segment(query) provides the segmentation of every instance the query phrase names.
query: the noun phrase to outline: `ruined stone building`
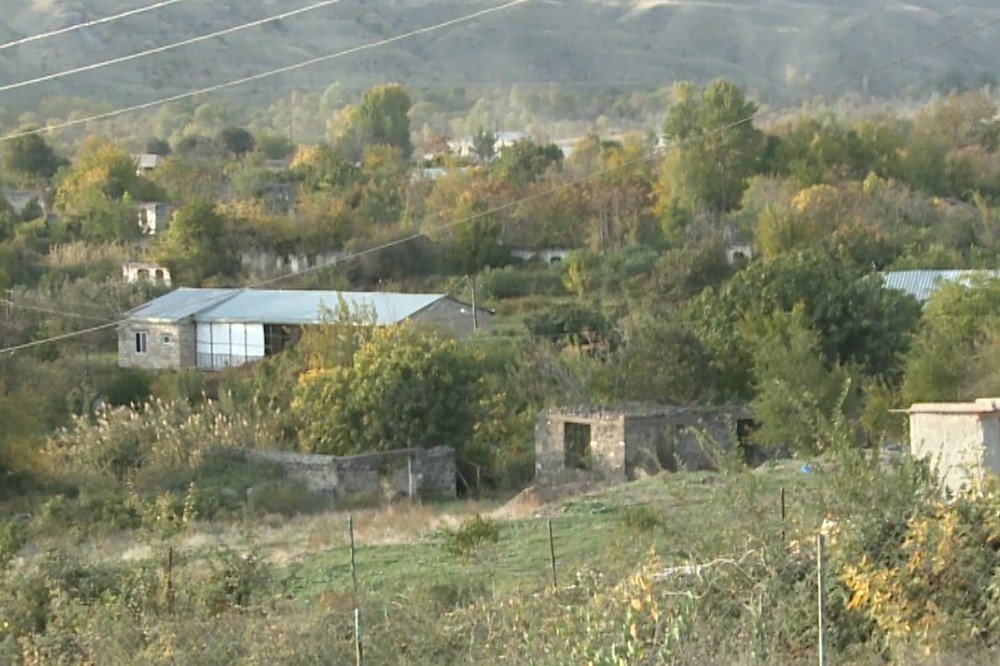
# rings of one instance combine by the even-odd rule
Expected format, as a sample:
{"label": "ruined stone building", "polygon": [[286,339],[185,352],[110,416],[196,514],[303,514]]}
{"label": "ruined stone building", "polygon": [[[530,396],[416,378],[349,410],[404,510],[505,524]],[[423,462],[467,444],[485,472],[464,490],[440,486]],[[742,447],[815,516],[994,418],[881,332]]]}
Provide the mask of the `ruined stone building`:
{"label": "ruined stone building", "polygon": [[746,441],[753,429],[752,415],[745,407],[688,407],[662,406],[658,407],[584,408],[560,408],[547,410],[538,416],[535,435],[536,479],[543,483],[569,479],[582,474],[592,474],[608,480],[632,480],[641,472],[713,469],[715,464],[708,449],[715,446],[729,449]]}

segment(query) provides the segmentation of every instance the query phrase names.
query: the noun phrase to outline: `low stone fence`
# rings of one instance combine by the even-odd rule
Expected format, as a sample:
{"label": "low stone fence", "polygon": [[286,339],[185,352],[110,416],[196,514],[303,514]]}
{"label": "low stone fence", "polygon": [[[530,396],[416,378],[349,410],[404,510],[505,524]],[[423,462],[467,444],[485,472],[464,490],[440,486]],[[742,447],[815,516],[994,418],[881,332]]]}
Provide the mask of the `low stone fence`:
{"label": "low stone fence", "polygon": [[456,496],[457,468],[455,450],[444,446],[428,449],[416,448],[347,456],[336,456],[277,451],[233,449],[233,454],[245,460],[278,465],[291,477],[301,479],[312,492],[320,494],[331,494],[338,498],[362,495],[381,495],[390,497],[414,495],[452,498]]}

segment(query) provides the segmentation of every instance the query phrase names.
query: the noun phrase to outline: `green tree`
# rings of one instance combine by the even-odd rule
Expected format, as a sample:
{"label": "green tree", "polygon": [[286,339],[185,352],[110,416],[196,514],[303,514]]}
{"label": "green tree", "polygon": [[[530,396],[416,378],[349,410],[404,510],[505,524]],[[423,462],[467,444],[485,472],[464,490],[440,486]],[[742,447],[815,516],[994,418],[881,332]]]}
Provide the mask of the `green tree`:
{"label": "green tree", "polygon": [[640,312],[628,318],[624,324],[626,341],[618,355],[609,365],[609,369],[615,376],[610,382],[615,400],[668,404],[690,404],[712,400],[717,383],[711,359],[701,342],[687,323],[675,317],[659,317],[647,312]]}
{"label": "green tree", "polygon": [[409,95],[401,85],[393,83],[374,87],[367,90],[358,105],[349,107],[344,111],[345,127],[340,138],[340,145],[348,155],[360,155],[366,146],[375,145],[388,145],[399,149],[404,157],[408,159],[413,149],[411,141],[409,113],[411,102]]}
{"label": "green tree", "polygon": [[996,333],[1000,328],[1000,280],[983,280],[968,286],[956,283],[942,285],[927,303],[920,327],[907,358],[902,393],[904,403],[967,400],[997,394],[1000,390],[1000,339]]}
{"label": "green tree", "polygon": [[738,208],[748,178],[759,171],[764,147],[764,135],[748,120],[757,112],[757,106],[746,99],[737,85],[724,79],[717,79],[700,92],[692,83],[680,84],[674,89],[674,102],[664,126],[665,139],[677,147],[664,162],[661,178],[661,189],[666,199],[675,199],[683,206],[693,210],[706,206],[719,212]]}
{"label": "green tree", "polygon": [[226,220],[211,204],[201,202],[184,205],[174,213],[169,229],[156,249],[157,258],[171,268],[174,279],[184,284],[201,285],[209,276],[234,274],[239,266],[239,261],[227,230]]}
{"label": "green tree", "polygon": [[563,157],[561,150],[555,144],[539,145],[527,139],[522,139],[502,149],[500,156],[492,165],[491,172],[498,178],[516,185],[524,186],[540,178],[551,167],[557,168],[561,165]]}
{"label": "green tree", "polygon": [[878,276],[862,268],[845,264],[825,253],[816,252],[786,255],[770,260],[752,262],[719,288],[707,290],[691,301],[685,310],[695,332],[713,358],[726,395],[746,396],[751,394],[752,341],[742,334],[744,322],[801,307],[805,325],[819,336],[820,350],[827,365],[855,366],[867,376],[880,377],[895,384],[902,375],[903,361],[921,313],[919,304],[911,296],[885,288]]}
{"label": "green tree", "polygon": [[135,163],[131,155],[102,137],[87,138],[72,166],[60,175],[55,200],[55,207],[64,226],[72,233],[90,240],[122,240],[136,237],[139,233],[134,202],[162,199],[162,192],[153,183],[136,173]]}
{"label": "green tree", "polygon": [[254,150],[256,143],[254,136],[244,128],[231,126],[223,129],[220,133],[218,138],[219,142],[228,153],[237,156],[241,156]]}
{"label": "green tree", "polygon": [[348,161],[341,151],[327,143],[321,143],[314,146],[300,146],[295,155],[290,166],[291,174],[309,189],[315,191],[321,190],[339,192],[353,187],[360,177],[360,170]]}
{"label": "green tree", "polygon": [[825,439],[817,429],[835,420],[845,407],[846,391],[851,386],[849,373],[838,364],[828,366],[823,356],[820,335],[809,327],[803,306],[798,305],[789,312],[775,312],[771,316],[745,322],[744,326],[752,330],[744,333],[744,337],[753,341],[752,370],[754,395],[751,407],[760,426],[754,434],[754,441],[769,447],[784,447],[797,453],[814,454]]}
{"label": "green tree", "polygon": [[496,135],[491,131],[481,128],[473,135],[472,142],[472,149],[479,161],[485,163],[491,161],[496,153],[495,145],[496,143]]}
{"label": "green tree", "polygon": [[164,157],[170,155],[171,151],[171,148],[169,144],[166,140],[154,137],[147,142],[145,148],[146,153],[159,155]]}
{"label": "green tree", "polygon": [[61,158],[39,134],[28,134],[4,141],[0,155],[4,169],[10,173],[27,178],[52,178],[60,167],[67,163],[65,159]]}
{"label": "green tree", "polygon": [[322,453],[345,454],[412,447],[452,446],[461,451],[471,436],[476,398],[476,371],[471,359],[456,343],[404,325],[376,329],[350,353],[350,360],[333,365],[314,365],[301,375],[295,390],[293,410],[299,415],[303,442],[309,450]]}
{"label": "green tree", "polygon": [[361,171],[361,185],[358,200],[358,210],[362,219],[376,225],[388,225],[398,223],[403,219],[406,201],[405,188],[407,183],[408,166],[400,149],[389,145],[379,144],[366,147],[362,156]]}

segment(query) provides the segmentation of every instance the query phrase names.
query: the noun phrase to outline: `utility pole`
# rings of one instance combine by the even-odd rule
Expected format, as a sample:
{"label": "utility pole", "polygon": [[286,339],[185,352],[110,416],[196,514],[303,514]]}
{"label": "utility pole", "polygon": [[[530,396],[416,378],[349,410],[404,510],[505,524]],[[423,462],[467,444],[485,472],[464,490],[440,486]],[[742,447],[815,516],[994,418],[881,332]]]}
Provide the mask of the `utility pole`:
{"label": "utility pole", "polygon": [[473,328],[474,333],[478,331],[478,316],[476,300],[476,293],[475,276],[471,275],[467,276],[469,280],[471,292]]}
{"label": "utility pole", "polygon": [[5,320],[5,346],[11,346],[11,330],[13,318],[13,290],[9,289],[5,289],[5,311],[6,315]]}

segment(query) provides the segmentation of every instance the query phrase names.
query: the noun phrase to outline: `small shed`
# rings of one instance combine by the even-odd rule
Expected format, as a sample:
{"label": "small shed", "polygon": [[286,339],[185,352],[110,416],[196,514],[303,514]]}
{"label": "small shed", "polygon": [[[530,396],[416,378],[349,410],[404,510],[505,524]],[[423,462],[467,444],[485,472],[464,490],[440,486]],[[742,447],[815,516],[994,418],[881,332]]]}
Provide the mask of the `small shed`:
{"label": "small shed", "polygon": [[612,407],[557,408],[545,411],[538,415],[535,434],[536,479],[544,483],[583,473],[595,473],[609,480],[631,481],[641,472],[713,469],[714,461],[706,446],[731,447],[745,442],[754,428],[752,413],[745,407],[622,406]]}
{"label": "small shed", "polygon": [[1000,474],[1000,398],[986,398],[966,403],[920,403],[912,405],[908,411],[910,426],[910,448],[913,456],[930,462],[945,490],[953,493],[966,489],[981,489],[987,477]]}

